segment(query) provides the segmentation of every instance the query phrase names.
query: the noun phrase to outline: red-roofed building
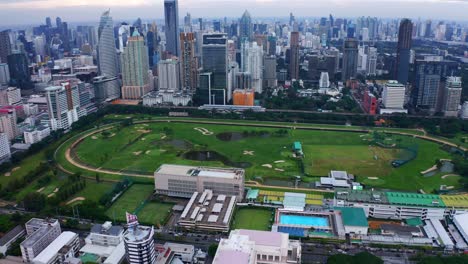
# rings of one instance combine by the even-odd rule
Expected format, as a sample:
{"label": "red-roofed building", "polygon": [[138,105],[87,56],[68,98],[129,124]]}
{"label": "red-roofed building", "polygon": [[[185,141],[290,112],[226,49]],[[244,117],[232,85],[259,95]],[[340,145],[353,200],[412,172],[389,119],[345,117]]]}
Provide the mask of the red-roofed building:
{"label": "red-roofed building", "polygon": [[377,111],[377,100],[375,96],[371,93],[368,91],[367,90],[364,94],[363,99],[363,105],[364,109],[368,114],[375,115]]}

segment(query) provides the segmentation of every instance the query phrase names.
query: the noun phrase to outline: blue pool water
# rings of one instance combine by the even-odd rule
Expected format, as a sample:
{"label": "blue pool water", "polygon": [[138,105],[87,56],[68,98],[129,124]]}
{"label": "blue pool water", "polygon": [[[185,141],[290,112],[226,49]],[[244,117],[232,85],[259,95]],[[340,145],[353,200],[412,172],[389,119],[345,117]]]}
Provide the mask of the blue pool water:
{"label": "blue pool water", "polygon": [[282,224],[291,225],[308,226],[321,227],[325,227],[329,226],[328,221],[328,219],[323,217],[308,216],[296,215],[291,215],[283,214],[285,215],[280,215],[280,223]]}

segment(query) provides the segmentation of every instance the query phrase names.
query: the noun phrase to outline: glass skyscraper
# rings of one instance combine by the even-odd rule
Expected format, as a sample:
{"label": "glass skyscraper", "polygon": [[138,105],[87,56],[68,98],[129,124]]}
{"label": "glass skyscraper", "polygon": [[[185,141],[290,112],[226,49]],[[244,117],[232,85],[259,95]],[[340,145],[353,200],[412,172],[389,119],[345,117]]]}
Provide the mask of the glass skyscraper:
{"label": "glass skyscraper", "polygon": [[173,55],[179,57],[179,50],[180,46],[179,41],[179,25],[178,4],[178,0],[165,0],[164,4],[165,18],[165,23],[166,45],[166,51],[170,52]]}

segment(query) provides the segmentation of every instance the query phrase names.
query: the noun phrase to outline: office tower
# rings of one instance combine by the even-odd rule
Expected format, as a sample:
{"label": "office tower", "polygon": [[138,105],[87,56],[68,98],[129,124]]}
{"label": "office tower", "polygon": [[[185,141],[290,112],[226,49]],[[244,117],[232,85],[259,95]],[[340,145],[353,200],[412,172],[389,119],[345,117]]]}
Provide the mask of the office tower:
{"label": "office tower", "polygon": [[46,26],[49,28],[53,27],[52,26],[51,18],[50,17],[46,17]]}
{"label": "office tower", "polygon": [[366,71],[367,63],[367,55],[365,51],[366,47],[364,46],[359,46],[358,51],[358,72],[363,73],[367,72]]}
{"label": "office tower", "polygon": [[51,243],[61,234],[61,229],[58,220],[54,219],[44,219],[32,218],[25,224],[26,234],[26,238],[20,245],[23,261],[27,263],[31,263],[33,259],[37,256]]}
{"label": "office tower", "polygon": [[4,113],[0,114],[0,132],[5,133],[10,141],[16,138],[20,134],[17,125],[17,119],[16,110],[14,109],[9,109],[7,113]]}
{"label": "office tower", "polygon": [[252,83],[252,78],[250,73],[246,72],[239,72],[235,73],[235,83],[234,87],[237,89],[251,89]]}
{"label": "office tower", "polygon": [[145,226],[137,225],[128,228],[124,234],[124,240],[126,255],[127,260],[129,264],[154,264],[156,259],[156,255],[154,243],[154,229],[152,225],[151,227]]}
{"label": "office tower", "polygon": [[344,43],[343,54],[343,62],[342,77],[342,81],[345,82],[351,78],[355,78],[357,74],[358,62],[358,42],[356,39],[350,38],[351,39],[346,39]]}
{"label": "office tower", "polygon": [[42,36],[38,36],[33,39],[34,47],[36,54],[37,55],[41,56],[41,60],[42,58],[43,60],[46,55],[46,39],[45,35],[40,35]]}
{"label": "office tower", "polygon": [[7,63],[7,58],[11,53],[10,30],[5,30],[0,32],[0,63]]}
{"label": "office tower", "polygon": [[211,103],[225,104],[226,100],[228,85],[228,59],[227,38],[226,34],[216,33],[211,34],[203,34],[202,51],[202,68],[205,73],[211,73],[211,86],[210,84],[211,90],[219,90],[220,94],[216,97],[216,101]]}
{"label": "office tower", "polygon": [[246,10],[242,16],[239,22],[239,42],[241,43],[245,40],[252,41],[253,39],[253,26],[251,17],[249,12]]}
{"label": "office tower", "polygon": [[60,17],[56,17],[56,26],[58,29],[61,28],[62,24],[62,21]]}
{"label": "office tower", "polygon": [[295,17],[292,12],[290,13],[289,26],[293,26],[295,22]]}
{"label": "office tower", "polygon": [[377,60],[378,56],[377,52],[377,48],[373,47],[369,47],[367,57],[367,65],[366,70],[367,75],[374,76],[376,75]]}
{"label": "office tower", "polygon": [[184,18],[184,32],[192,32],[192,20],[190,12],[189,14],[188,12]]}
{"label": "office tower", "polygon": [[0,86],[4,85],[8,85],[8,84],[10,81],[10,73],[9,68],[7,63],[0,63]]}
{"label": "office tower", "polygon": [[180,35],[181,51],[181,55],[180,59],[181,65],[181,74],[182,89],[193,92],[195,91],[197,86],[198,68],[198,59],[195,55],[195,33],[181,33]]}
{"label": "office tower", "polygon": [[180,48],[179,39],[179,25],[178,4],[178,0],[164,0],[165,21],[165,25],[166,45],[166,51],[175,56],[179,57],[179,46]]}
{"label": "office tower", "polygon": [[134,31],[132,37],[130,37],[124,51],[121,55],[122,77],[123,86],[122,87],[122,99],[132,99],[137,100],[150,91],[148,71],[149,71],[149,62],[147,48],[143,37],[136,31]]}
{"label": "office tower", "polygon": [[153,22],[148,31],[146,36],[146,40],[148,48],[149,64],[151,68],[155,65],[157,64],[157,57],[159,45],[158,40],[158,30],[156,24]]}
{"label": "office tower", "polygon": [[386,109],[403,109],[405,98],[405,93],[406,89],[404,85],[399,83],[396,81],[391,80],[387,82],[384,86],[383,92],[382,95],[382,103]]}
{"label": "office tower", "polygon": [[204,27],[203,18],[199,18],[198,20],[199,26],[199,31],[203,31],[204,29]]}
{"label": "office tower", "polygon": [[365,42],[369,41],[369,29],[367,28],[362,28],[361,30],[362,34],[361,32],[362,37],[362,41],[367,41]]}
{"label": "office tower", "polygon": [[110,97],[107,98],[114,99],[120,97],[120,87],[117,78],[119,74],[118,69],[118,64],[116,50],[114,30],[112,17],[110,15],[110,11],[107,11],[102,14],[98,30],[98,41],[97,54],[99,70],[99,74],[112,81],[105,82],[104,89],[108,91],[104,92]]}
{"label": "office tower", "polygon": [[8,55],[8,65],[10,73],[10,81],[13,86],[19,87],[23,89],[28,89],[32,88],[31,82],[31,78],[28,65],[28,59],[24,53],[16,53],[14,54]]}
{"label": "office tower", "polygon": [[276,53],[277,41],[275,36],[268,36],[268,46],[267,51],[268,49],[268,55],[273,56],[271,55],[276,55]]}
{"label": "office tower", "polygon": [[448,77],[446,81],[446,84],[444,92],[444,101],[442,110],[443,110],[445,116],[450,116],[455,117],[457,116],[460,104],[462,92],[462,81],[461,77]]}
{"label": "office tower", "polygon": [[4,162],[10,158],[11,156],[10,147],[10,143],[8,139],[8,137],[6,133],[0,133],[0,164]]}
{"label": "office tower", "polygon": [[49,121],[51,129],[55,131],[55,130],[62,129],[66,130],[70,128],[72,124],[78,120],[81,114],[80,111],[80,97],[78,87],[77,85],[73,85],[70,83],[63,83],[62,86],[52,86],[45,89],[46,91],[47,106],[49,117]]}
{"label": "office tower", "polygon": [[406,85],[408,81],[410,58],[410,52],[412,44],[412,35],[413,25],[410,19],[403,19],[400,24],[398,36],[397,55],[396,72],[396,76],[399,83]]}
{"label": "office tower", "polygon": [[319,88],[329,88],[330,86],[329,76],[328,72],[322,72],[320,76],[319,84]]}
{"label": "office tower", "polygon": [[440,87],[441,78],[443,73],[443,66],[441,62],[436,60],[416,60],[415,67],[415,76],[412,94],[413,104],[416,107],[427,110],[436,111],[437,109]]}
{"label": "office tower", "polygon": [[213,21],[213,31],[216,32],[221,32],[221,21],[217,20],[215,21]]}
{"label": "office tower", "polygon": [[424,37],[426,38],[430,38],[432,34],[432,22],[431,20],[427,20],[425,24],[425,28]]}
{"label": "office tower", "polygon": [[176,91],[180,91],[180,66],[178,61],[174,59],[169,59],[167,60],[163,60],[158,63],[158,87],[160,91],[169,91],[167,90]]}
{"label": "office tower", "polygon": [[293,79],[298,80],[299,78],[299,59],[300,61],[299,54],[299,39],[300,37],[299,32],[291,32],[290,43],[290,58],[289,69],[290,79],[293,80]]}
{"label": "office tower", "polygon": [[265,56],[264,59],[264,64],[263,81],[264,85],[263,86],[264,89],[277,86],[277,78],[276,74],[277,70],[277,66],[276,57],[274,56]]}

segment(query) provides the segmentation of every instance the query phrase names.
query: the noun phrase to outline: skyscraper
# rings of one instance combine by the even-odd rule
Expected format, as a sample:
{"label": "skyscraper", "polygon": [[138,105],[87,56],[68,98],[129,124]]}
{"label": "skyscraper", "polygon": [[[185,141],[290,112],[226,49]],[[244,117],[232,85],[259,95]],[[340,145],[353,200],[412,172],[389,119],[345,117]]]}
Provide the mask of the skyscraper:
{"label": "skyscraper", "polygon": [[46,95],[50,126],[52,130],[65,129],[63,130],[69,129],[74,122],[78,121],[80,115],[80,99],[79,90],[78,86],[70,83],[65,83],[60,86],[53,86],[46,88]]}
{"label": "skyscraper", "polygon": [[239,41],[240,43],[244,41],[245,40],[252,41],[253,39],[253,26],[251,17],[249,12],[246,10],[242,16],[239,23]]}
{"label": "skyscraper", "polygon": [[249,42],[246,41],[242,43],[241,57],[242,63],[241,72],[248,73],[251,79],[251,87],[247,87],[250,89],[253,89],[255,92],[262,93],[263,81],[263,50],[262,46],[260,46],[255,42]]}
{"label": "skyscraper", "polygon": [[352,38],[347,38],[344,43],[343,54],[343,62],[342,77],[342,81],[345,82],[351,78],[355,78],[357,74],[358,62],[358,42],[356,39]]}
{"label": "skyscraper", "polygon": [[152,67],[156,64],[157,64],[157,56],[159,43],[158,42],[158,32],[157,25],[153,22],[154,23],[150,26],[148,31],[146,35],[147,46],[148,48],[149,66]]}
{"label": "skyscraper", "polygon": [[[228,88],[228,47],[227,42],[228,42],[226,34],[216,33],[211,34],[203,34],[202,51],[202,68],[205,73],[211,73],[210,78],[210,84],[211,90],[220,90],[225,97],[227,95],[226,92]],[[217,96],[214,103],[224,104],[227,101],[221,96]]]}
{"label": "skyscraper", "polygon": [[166,45],[166,50],[175,56],[179,56],[179,25],[178,4],[178,0],[164,0],[165,21],[165,25]]}
{"label": "skyscraper", "polygon": [[377,59],[377,48],[373,47],[369,47],[368,51],[367,68],[366,66],[367,75],[375,76],[376,75]]}
{"label": "skyscraper", "polygon": [[424,37],[426,38],[430,38],[432,34],[432,22],[431,20],[427,20],[425,24],[425,28]]}
{"label": "skyscraper", "polygon": [[128,228],[124,235],[124,240],[127,262],[131,264],[151,264],[155,263],[156,259],[156,255],[153,236],[154,236],[154,227],[136,225]]}
{"label": "skyscraper", "polygon": [[7,30],[5,30],[0,32],[0,62],[6,63],[7,62],[7,58],[11,53],[11,44],[10,40],[9,31]]}
{"label": "skyscraper", "polygon": [[10,73],[11,81],[12,85],[24,89],[31,89],[32,87],[31,80],[31,76],[29,70],[28,63],[28,59],[24,53],[16,53],[8,55],[7,62],[8,60],[8,65]]}
{"label": "skyscraper", "polygon": [[165,91],[170,90],[176,92],[180,90],[180,66],[178,60],[169,59],[167,60],[163,60],[158,63],[158,85],[159,91]]}
{"label": "skyscraper", "polygon": [[406,85],[408,81],[410,58],[410,52],[412,44],[412,35],[413,25],[410,19],[403,19],[400,24],[398,38],[397,52],[396,75],[398,82],[404,85]]}
{"label": "skyscraper", "polygon": [[[109,79],[113,79],[118,76],[118,64],[116,50],[114,30],[112,17],[110,15],[110,11],[107,11],[102,14],[98,30],[98,45],[97,49],[98,61],[99,72],[101,76],[105,76]],[[117,79],[104,83],[106,92],[105,93],[113,99],[120,97],[120,90],[119,83]]]}
{"label": "skyscraper", "polygon": [[438,103],[438,99],[439,95],[440,85],[443,68],[443,64],[439,61],[421,60],[417,60],[415,64],[416,64],[415,69],[416,74],[414,82],[414,88],[412,92],[413,101],[413,105],[419,108],[428,110],[435,111]]}
{"label": "skyscraper", "polygon": [[46,17],[46,26],[49,28],[53,27],[52,26],[51,18],[50,17]]}
{"label": "skyscraper", "polygon": [[299,32],[291,32],[290,43],[290,59],[289,68],[290,80],[294,79],[298,80],[299,78]]}
{"label": "skyscraper", "polygon": [[198,68],[198,59],[195,55],[195,33],[180,33],[181,53],[181,59],[180,57],[181,65],[181,71],[182,75],[181,78],[182,84],[182,88],[185,90],[194,92],[197,86]]}
{"label": "skyscraper", "polygon": [[462,92],[462,81],[461,77],[448,77],[446,81],[446,84],[444,92],[444,98],[443,111],[445,116],[452,116],[456,117],[458,113],[458,111],[460,104]]}
{"label": "skyscraper", "polygon": [[135,30],[132,36],[128,39],[128,43],[121,56],[122,74],[122,79],[123,83],[122,90],[122,99],[140,99],[142,96],[150,91],[149,78],[148,74],[149,68],[149,64],[147,48],[143,37]]}

